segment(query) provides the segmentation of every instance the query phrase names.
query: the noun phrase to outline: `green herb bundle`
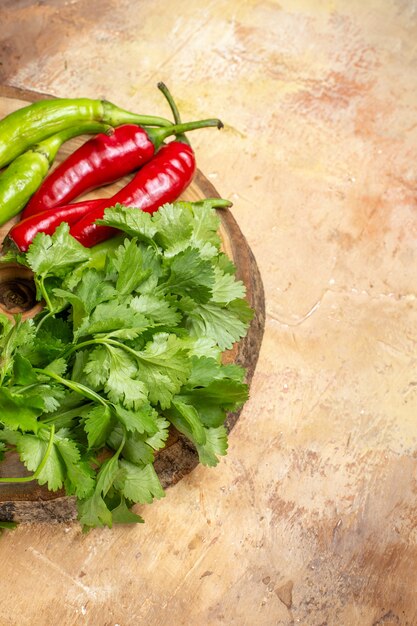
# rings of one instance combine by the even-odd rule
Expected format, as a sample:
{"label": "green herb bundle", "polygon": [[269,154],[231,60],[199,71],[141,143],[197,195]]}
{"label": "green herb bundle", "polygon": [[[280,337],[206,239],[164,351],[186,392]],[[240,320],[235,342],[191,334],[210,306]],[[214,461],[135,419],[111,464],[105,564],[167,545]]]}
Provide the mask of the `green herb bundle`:
{"label": "green herb bundle", "polygon": [[15,254],[15,260],[33,269],[39,299],[44,299],[45,309],[33,319],[12,321],[0,315],[0,454],[13,449],[31,473],[30,477],[2,478],[2,482],[36,481],[54,491],[64,488],[66,493],[77,497],[78,517],[84,528],[144,521],[131,510],[133,503],[149,503],[165,495],[154,468],[155,452],[164,448],[171,424],[194,444],[201,463],[213,467],[227,450],[227,434],[224,424],[227,413],[240,407],[249,396],[242,367],[222,364],[221,353],[245,335],[252,312],[245,299],[244,284],[236,279],[234,265],[221,250],[218,216],[209,202],[164,204],[154,215],[118,205],[107,210],[101,223],[116,228],[123,233],[89,251],[68,234],[68,224],[62,223],[52,236],[39,233],[26,254]]}

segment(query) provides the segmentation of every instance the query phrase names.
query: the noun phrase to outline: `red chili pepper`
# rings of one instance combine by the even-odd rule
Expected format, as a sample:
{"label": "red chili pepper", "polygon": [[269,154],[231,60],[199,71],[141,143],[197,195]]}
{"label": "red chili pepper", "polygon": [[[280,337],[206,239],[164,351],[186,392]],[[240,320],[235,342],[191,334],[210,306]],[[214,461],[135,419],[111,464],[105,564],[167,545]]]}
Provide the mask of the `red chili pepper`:
{"label": "red chili pepper", "polygon": [[[178,109],[170,92],[164,83],[160,82],[158,87],[166,98],[173,114],[177,130],[176,134],[177,140],[163,146],[157,155],[138,172],[129,184],[112,197],[108,199],[72,227],[69,232],[86,247],[91,247],[115,235],[118,231],[112,227],[97,225],[96,221],[103,218],[105,209],[119,203],[125,206],[136,207],[147,212],[152,213],[165,203],[175,201],[188,186],[193,178],[196,169],[196,165],[194,152],[184,134],[186,125],[182,124]],[[217,127],[222,129],[223,125],[218,119]]]}
{"label": "red chili pepper", "polygon": [[152,158],[167,137],[188,131],[209,126],[217,126],[222,123],[216,119],[211,119],[159,128],[146,128],[131,124],[127,124],[117,127],[111,135],[100,134],[84,143],[47,176],[42,185],[29,201],[21,214],[23,219],[42,211],[66,204],[75,198],[93,189],[109,184],[138,169]]}
{"label": "red chili pepper", "polygon": [[70,232],[84,247],[90,247],[113,236],[118,231],[112,227],[97,225],[95,221],[103,218],[105,209],[119,204],[140,209],[152,213],[165,203],[175,201],[188,186],[193,178],[196,168],[195,155],[190,145],[181,141],[172,141],[162,147],[153,159],[142,167],[135,176],[126,186],[113,196],[105,200],[71,227]]}
{"label": "red chili pepper", "polygon": [[71,154],[48,175],[42,185],[29,201],[22,213],[23,219],[40,212],[68,203],[76,197],[97,187],[109,184],[138,168],[154,155],[154,146],[145,130],[141,127],[133,124],[126,124],[116,128],[109,136],[102,133],[87,141]]}
{"label": "red chili pepper", "polygon": [[12,227],[7,235],[7,239],[12,241],[21,251],[26,252],[37,233],[42,232],[52,235],[57,227],[63,222],[67,222],[70,226],[75,223],[95,208],[103,203],[102,199],[96,199],[67,205],[60,207],[55,211],[47,210],[28,217],[17,223]]}

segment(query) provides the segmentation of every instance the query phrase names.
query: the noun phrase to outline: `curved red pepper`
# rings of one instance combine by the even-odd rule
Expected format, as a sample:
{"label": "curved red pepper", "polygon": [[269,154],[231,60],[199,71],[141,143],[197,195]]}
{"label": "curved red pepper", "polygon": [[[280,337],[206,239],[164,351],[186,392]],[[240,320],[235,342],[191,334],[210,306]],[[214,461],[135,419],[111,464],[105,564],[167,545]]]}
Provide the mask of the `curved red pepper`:
{"label": "curved red pepper", "polygon": [[221,121],[217,119],[207,119],[159,128],[144,128],[131,124],[126,124],[115,129],[111,135],[100,134],[85,143],[60,164],[45,180],[29,201],[23,211],[22,217],[25,218],[47,209],[51,209],[67,203],[83,193],[113,182],[136,170],[149,161],[159,149],[165,139],[172,135],[178,135],[193,130],[210,126],[222,127]]}
{"label": "curved red pepper", "polygon": [[55,211],[47,210],[28,217],[17,223],[12,227],[7,235],[7,239],[11,240],[21,251],[26,252],[37,233],[42,232],[52,235],[61,222],[66,222],[70,225],[75,223],[94,209],[103,203],[102,199],[95,199],[67,205],[60,207]]}
{"label": "curved red pepper", "polygon": [[70,155],[48,175],[42,185],[29,201],[22,213],[23,219],[42,211],[66,204],[78,196],[98,187],[109,184],[137,169],[152,158],[155,152],[155,147],[145,129],[133,124],[126,124],[116,128],[110,135],[102,133],[87,141]]}
{"label": "curved red pepper", "polygon": [[162,147],[153,159],[142,167],[135,176],[126,186],[113,196],[105,200],[71,227],[70,232],[84,247],[91,247],[115,234],[117,230],[113,228],[95,224],[96,220],[103,218],[105,209],[119,203],[125,206],[134,207],[152,213],[165,203],[175,201],[188,186],[193,178],[196,168],[195,156],[191,146],[180,141],[172,141]]}

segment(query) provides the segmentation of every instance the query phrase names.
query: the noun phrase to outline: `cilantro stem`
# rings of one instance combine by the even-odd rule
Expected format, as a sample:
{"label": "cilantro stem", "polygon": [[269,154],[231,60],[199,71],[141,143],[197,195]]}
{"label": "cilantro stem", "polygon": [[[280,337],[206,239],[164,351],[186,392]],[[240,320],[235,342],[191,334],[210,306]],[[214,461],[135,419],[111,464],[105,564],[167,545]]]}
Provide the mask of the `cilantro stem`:
{"label": "cilantro stem", "polygon": [[48,444],[43,458],[36,470],[32,475],[24,477],[16,477],[0,478],[0,483],[23,483],[30,482],[38,478],[45,466],[49,458],[50,454],[52,450],[55,431],[55,427],[52,423],[50,430],[50,434]]}
{"label": "cilantro stem", "polygon": [[51,416],[45,418],[41,418],[42,424],[51,424],[53,423],[58,424],[62,427],[63,425],[67,425],[72,422],[74,418],[79,418],[80,414],[86,407],[90,407],[91,405],[83,402],[82,404],[74,408],[70,409],[66,409],[60,412],[56,412]]}
{"label": "cilantro stem", "polygon": [[36,282],[38,283],[40,290],[45,301],[48,309],[52,312],[52,305],[48,294],[44,284],[44,278],[42,275]]}
{"label": "cilantro stem", "polygon": [[66,379],[60,376],[54,372],[49,371],[45,369],[38,368],[34,368],[34,371],[38,373],[47,375],[63,385],[67,387],[73,391],[85,397],[90,400],[97,402],[107,407],[110,404],[101,396],[88,387],[80,383]]}
{"label": "cilantro stem", "polygon": [[62,356],[63,358],[68,359],[69,356],[80,349],[81,349],[90,345],[94,345],[98,344],[103,343],[102,340],[96,339],[90,339],[92,340],[87,340],[76,344],[74,345],[63,353]]}
{"label": "cilantro stem", "polygon": [[125,445],[126,441],[126,431],[124,427],[123,429],[123,433],[121,442],[115,454],[116,457],[119,457]]}
{"label": "cilantro stem", "polygon": [[106,340],[101,342],[105,345],[109,344],[124,350],[131,354],[136,358],[140,358],[140,356],[137,351],[136,351],[128,346],[118,341],[110,339],[106,339]]}
{"label": "cilantro stem", "polygon": [[108,338],[104,338],[102,339],[93,339],[77,344],[64,353],[63,357],[67,359],[72,353],[89,345],[104,345],[110,351],[110,346],[114,346],[118,348],[127,352],[135,357],[135,359],[140,360],[140,354],[132,348],[118,341]]}
{"label": "cilantro stem", "polygon": [[95,339],[87,340],[83,342],[77,344],[73,346],[62,355],[63,358],[67,359],[70,355],[78,350],[91,345],[102,345],[106,346],[110,344],[128,352],[135,356],[136,358],[140,358],[138,354],[135,350],[124,344],[118,341],[108,338],[97,338]]}
{"label": "cilantro stem", "polygon": [[46,320],[51,317],[55,314],[54,311],[50,310],[40,321],[38,325],[37,326],[36,331],[37,333],[45,321]]}

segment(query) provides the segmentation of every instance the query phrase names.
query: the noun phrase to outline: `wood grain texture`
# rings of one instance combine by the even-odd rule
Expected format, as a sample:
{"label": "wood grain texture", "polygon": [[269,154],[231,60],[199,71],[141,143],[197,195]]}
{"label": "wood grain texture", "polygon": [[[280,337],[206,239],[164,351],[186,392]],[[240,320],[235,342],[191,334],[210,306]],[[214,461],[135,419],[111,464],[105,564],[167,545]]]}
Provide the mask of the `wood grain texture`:
{"label": "wood grain texture", "polygon": [[[225,362],[235,362],[245,367],[247,373],[245,379],[249,387],[255,370],[263,335],[265,315],[265,307],[262,281],[253,255],[230,210],[226,209],[217,211],[221,221],[220,231],[224,250],[236,265],[236,277],[246,285],[246,297],[254,312],[254,318],[251,323],[246,336],[224,355]],[[66,498],[63,490],[52,492],[34,482],[20,484],[6,483],[0,484],[0,520],[7,521],[29,522],[44,521],[65,521],[76,519],[75,498]],[[194,446],[182,435],[173,428],[165,448],[156,454],[155,469],[164,488],[174,485],[198,465],[198,455]],[[0,118],[4,117],[7,113],[31,102],[50,97],[45,94],[7,87],[0,85]],[[199,200],[209,197],[220,197],[212,184],[204,176],[201,171],[197,171],[193,181],[181,197],[186,200]],[[0,476],[27,476],[28,474],[16,454],[9,454],[0,467]],[[110,197],[132,177],[126,177],[103,189],[90,193],[88,197]],[[9,282],[11,275],[20,281],[27,278],[26,273],[14,266],[5,266],[0,274],[0,289],[2,280]],[[72,150],[85,141],[86,137],[80,137],[66,143],[60,150],[54,165],[58,165]],[[229,433],[239,417],[241,410],[229,414],[226,421],[226,427]],[[0,228],[0,241],[6,235],[12,223],[17,222],[18,216]],[[39,312],[41,306],[36,303],[33,308],[23,312],[26,317]],[[0,304],[0,311],[9,313],[8,309]]]}
{"label": "wood grain texture", "polygon": [[[169,85],[186,120],[219,115],[226,127],[216,138],[202,131],[192,137],[200,169],[221,194],[234,202],[233,213],[256,258],[263,279],[266,301],[265,332],[249,400],[232,432],[228,454],[213,472],[198,467],[178,482],[156,506],[140,507],[146,525],[82,535],[76,525],[26,525],[0,538],[3,575],[0,620],[6,626],[31,626],[37,622],[113,626],[160,625],[225,626],[413,626],[417,623],[417,430],[417,273],[417,119],[416,62],[417,6],[416,0],[194,0],[177,0],[173,12],[162,1],[98,0],[57,1],[3,0],[0,4],[0,75],[6,83],[61,95],[105,96],[125,106],[167,115],[155,84],[161,79]],[[26,590],[31,589],[33,601],[28,604]]]}

